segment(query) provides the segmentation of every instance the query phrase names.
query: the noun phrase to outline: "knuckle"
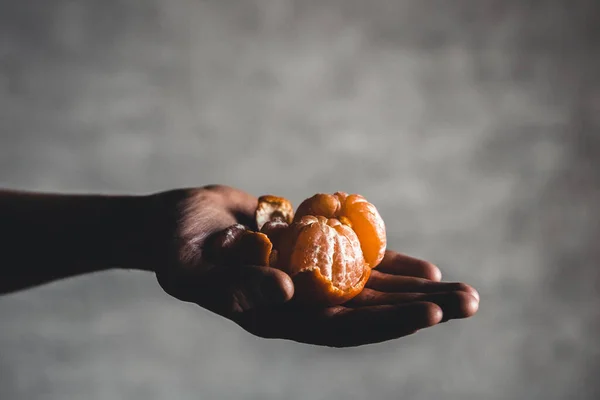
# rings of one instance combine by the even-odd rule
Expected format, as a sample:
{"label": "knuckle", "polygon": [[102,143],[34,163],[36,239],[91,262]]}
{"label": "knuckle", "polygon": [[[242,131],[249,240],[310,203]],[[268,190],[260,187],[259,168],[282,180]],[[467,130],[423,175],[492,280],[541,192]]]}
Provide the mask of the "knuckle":
{"label": "knuckle", "polygon": [[222,194],[230,192],[233,189],[229,186],[220,184],[212,184],[201,187],[203,190],[220,194]]}

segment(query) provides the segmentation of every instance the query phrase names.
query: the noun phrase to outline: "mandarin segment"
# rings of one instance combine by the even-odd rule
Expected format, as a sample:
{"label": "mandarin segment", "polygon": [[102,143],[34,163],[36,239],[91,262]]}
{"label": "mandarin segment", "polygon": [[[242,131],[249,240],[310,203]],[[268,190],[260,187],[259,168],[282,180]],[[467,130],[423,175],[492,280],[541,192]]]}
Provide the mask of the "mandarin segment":
{"label": "mandarin segment", "polygon": [[305,200],[299,205],[294,217],[294,222],[298,221],[303,217],[307,215],[322,216],[330,218],[336,215],[341,206],[340,200],[337,195],[323,194],[315,194],[315,195]]}
{"label": "mandarin segment", "polygon": [[354,194],[347,197],[344,203],[340,214],[349,220],[353,230],[355,231],[361,243],[366,262],[372,267],[376,267],[382,261],[386,248],[386,234],[384,222],[374,205],[370,203],[362,196]]}

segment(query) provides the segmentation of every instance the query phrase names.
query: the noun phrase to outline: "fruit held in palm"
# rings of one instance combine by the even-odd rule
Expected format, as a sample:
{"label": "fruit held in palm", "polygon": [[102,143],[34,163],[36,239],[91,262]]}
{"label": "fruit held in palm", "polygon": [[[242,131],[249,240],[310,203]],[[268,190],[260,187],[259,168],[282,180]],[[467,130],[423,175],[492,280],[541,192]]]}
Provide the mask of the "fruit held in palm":
{"label": "fruit held in palm", "polygon": [[289,274],[294,281],[295,289],[294,300],[301,303],[325,306],[344,303],[361,292],[373,269],[382,261],[386,246],[385,225],[375,206],[359,195],[337,192],[333,194],[317,194],[302,202],[294,215],[293,207],[287,199],[269,195],[260,197],[254,214],[259,233],[239,224],[228,227],[214,239],[217,252],[215,263],[233,267],[247,265],[266,265],[280,269]]}
{"label": "fruit held in palm", "polygon": [[[261,232],[266,234],[273,244],[269,260],[270,266],[281,269],[291,276],[295,284],[295,299],[300,302],[309,304],[330,305],[340,304],[351,299],[362,291],[372,269],[377,266],[383,257],[386,246],[386,236],[384,223],[376,208],[360,195],[337,192],[332,195],[326,194],[319,194],[307,199],[299,206],[291,224],[280,218],[262,223]],[[276,202],[287,210],[291,209],[291,204],[282,197]],[[276,199],[272,196],[267,199],[272,205]],[[258,209],[265,209],[261,205],[261,196]]]}
{"label": "fruit held in palm", "polygon": [[332,195],[326,194],[317,194],[301,203],[297,210],[293,221],[295,222],[307,215],[321,216],[336,219],[352,229],[358,237],[366,262],[372,268],[378,265],[383,258],[386,247],[386,236],[385,225],[375,206],[367,201],[363,196],[356,194],[348,194],[341,192],[337,192]]}

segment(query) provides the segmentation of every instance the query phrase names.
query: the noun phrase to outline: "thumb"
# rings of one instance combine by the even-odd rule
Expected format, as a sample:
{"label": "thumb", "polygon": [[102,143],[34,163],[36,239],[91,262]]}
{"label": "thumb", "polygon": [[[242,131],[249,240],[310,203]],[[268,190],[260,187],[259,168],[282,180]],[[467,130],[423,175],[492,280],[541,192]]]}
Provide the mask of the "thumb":
{"label": "thumb", "polygon": [[271,267],[259,266],[242,266],[235,268],[229,269],[226,277],[225,288],[225,293],[228,299],[226,300],[228,311],[234,313],[242,312],[262,307],[267,307],[284,303],[288,301],[293,297],[294,291],[294,285],[289,275],[282,271]]}

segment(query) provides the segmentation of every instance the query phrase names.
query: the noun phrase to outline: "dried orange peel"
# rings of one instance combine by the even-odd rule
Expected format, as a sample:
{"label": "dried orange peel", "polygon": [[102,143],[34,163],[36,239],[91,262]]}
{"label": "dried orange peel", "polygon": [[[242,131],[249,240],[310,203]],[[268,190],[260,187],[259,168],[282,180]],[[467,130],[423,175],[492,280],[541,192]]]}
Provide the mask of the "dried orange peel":
{"label": "dried orange peel", "polygon": [[344,303],[362,291],[372,271],[382,260],[386,247],[386,233],[384,223],[375,206],[359,195],[337,192],[333,194],[317,194],[303,201],[295,213],[290,202],[285,198],[269,195],[260,197],[255,215],[259,232],[254,232],[240,225],[235,225],[227,229],[224,234],[223,243],[235,256],[229,258],[228,263],[267,265],[280,269],[292,276],[295,286],[294,300],[306,304],[328,306]]}
{"label": "dried orange peel", "polygon": [[265,223],[272,221],[280,221],[288,223],[291,223],[294,215],[293,206],[287,199],[271,195],[265,195],[258,198],[258,205],[255,214],[255,218],[259,231]]}

